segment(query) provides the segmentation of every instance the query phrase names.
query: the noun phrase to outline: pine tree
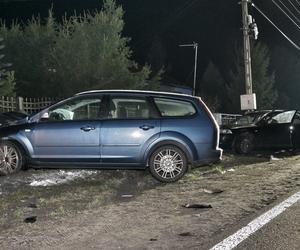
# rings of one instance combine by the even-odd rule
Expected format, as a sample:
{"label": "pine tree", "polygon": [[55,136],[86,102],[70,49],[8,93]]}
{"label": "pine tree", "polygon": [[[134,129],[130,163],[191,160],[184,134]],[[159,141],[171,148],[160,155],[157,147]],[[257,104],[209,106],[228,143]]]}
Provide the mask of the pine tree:
{"label": "pine tree", "polygon": [[18,80],[17,91],[23,96],[67,96],[81,91],[95,89],[109,89],[113,88],[124,89],[135,89],[156,88],[160,76],[150,77],[151,70],[149,66],[140,66],[131,59],[132,52],[128,45],[129,39],[122,36],[124,25],[123,17],[124,13],[123,9],[116,5],[115,0],[105,0],[101,9],[93,13],[87,12],[80,14],[74,13],[71,17],[65,16],[61,22],[55,21],[51,9],[45,25],[38,17],[32,19],[23,27],[16,23],[9,28],[4,25],[0,26],[0,34],[9,40],[8,57],[13,63]]}
{"label": "pine tree", "polygon": [[15,80],[14,76],[14,72],[12,71],[7,70],[7,67],[12,66],[8,63],[4,63],[3,60],[5,57],[5,55],[1,53],[5,47],[2,43],[3,42],[3,38],[0,38],[0,95],[3,96],[13,96],[14,94]]}
{"label": "pine tree", "polygon": [[[257,105],[258,109],[270,109],[274,108],[274,104],[278,96],[277,91],[274,86],[275,82],[275,72],[269,72],[270,57],[268,48],[264,45],[260,43],[256,43],[252,48],[252,56],[251,54],[252,62],[253,93],[256,93],[257,101]],[[230,71],[230,80],[227,85],[226,88],[228,102],[227,103],[227,111],[234,112],[240,112],[240,95],[245,93],[243,51],[240,49],[236,49],[236,55],[233,70]]]}
{"label": "pine tree", "polygon": [[293,109],[300,109],[299,95],[300,89],[300,71],[299,73],[300,61],[299,54],[295,52],[294,48],[275,47],[273,51],[272,60],[272,65],[276,71],[276,83],[279,93],[277,104],[278,108]]}
{"label": "pine tree", "polygon": [[200,82],[201,97],[202,97],[210,108],[215,111],[218,110],[218,111],[222,110],[222,108],[224,104],[224,97],[223,99],[225,88],[225,82],[220,72],[217,67],[212,63],[214,62],[209,62],[209,63],[204,73],[201,81]]}
{"label": "pine tree", "polygon": [[252,65],[253,87],[253,91],[257,96],[257,105],[259,109],[270,109],[274,108],[274,103],[277,101],[278,93],[274,86],[275,84],[275,72],[269,72],[270,59],[269,50],[267,46],[261,43],[257,43],[253,48],[252,53]]}

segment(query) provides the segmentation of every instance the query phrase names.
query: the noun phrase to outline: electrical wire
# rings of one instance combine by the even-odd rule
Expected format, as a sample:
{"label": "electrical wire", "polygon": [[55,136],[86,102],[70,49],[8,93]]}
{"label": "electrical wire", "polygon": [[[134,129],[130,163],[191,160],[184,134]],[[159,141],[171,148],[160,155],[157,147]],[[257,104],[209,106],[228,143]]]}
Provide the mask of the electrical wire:
{"label": "electrical wire", "polygon": [[287,36],[283,31],[270,20],[270,18],[268,18],[264,12],[259,9],[261,8],[259,8],[252,2],[251,4],[264,18],[278,30],[281,34],[283,36],[298,50],[300,51],[300,47]]}
{"label": "electrical wire", "polygon": [[293,6],[296,11],[296,12],[300,14],[300,11],[299,10],[294,4],[291,0],[288,0],[291,6],[292,5]]}
{"label": "electrical wire", "polygon": [[[286,10],[300,23],[300,19],[296,17],[294,13],[280,0],[278,0],[281,4],[282,5],[283,5]],[[275,1],[273,0],[272,0],[273,2]]]}
{"label": "electrical wire", "polygon": [[295,0],[295,1],[300,7],[300,2],[299,4],[298,0]]}
{"label": "electrical wire", "polygon": [[181,18],[185,13],[187,11],[193,7],[197,2],[198,4],[198,0],[192,0],[186,4],[184,8],[179,7],[176,12],[178,13],[174,13],[170,15],[169,14],[168,22],[167,22],[163,25],[163,29],[165,29],[175,22],[177,20]]}
{"label": "electrical wire", "polygon": [[[280,5],[273,0],[272,0],[273,4],[275,4],[281,11],[282,12],[283,12],[290,21],[294,23],[294,24],[300,31],[300,28],[299,24],[296,23],[295,20],[294,20],[282,9]],[[300,21],[292,12],[292,14],[296,20],[300,23]],[[282,3],[280,0],[278,1]],[[287,8],[285,5],[284,6]]]}

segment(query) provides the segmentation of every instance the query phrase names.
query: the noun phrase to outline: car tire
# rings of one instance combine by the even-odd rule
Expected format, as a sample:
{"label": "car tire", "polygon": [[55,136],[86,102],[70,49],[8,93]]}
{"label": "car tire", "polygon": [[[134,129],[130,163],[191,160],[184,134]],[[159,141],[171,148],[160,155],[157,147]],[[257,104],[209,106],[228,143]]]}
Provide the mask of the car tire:
{"label": "car tire", "polygon": [[12,174],[17,172],[22,168],[24,161],[24,157],[20,149],[15,143],[8,141],[4,141],[0,142],[0,175],[5,175]]}
{"label": "car tire", "polygon": [[253,135],[249,134],[242,134],[237,136],[234,142],[234,146],[235,152],[237,152],[239,154],[248,154],[252,152],[254,148]]}
{"label": "car tire", "polygon": [[177,147],[172,145],[167,145],[158,148],[151,154],[149,164],[149,168],[151,173],[153,177],[162,182],[171,183],[169,182],[174,182],[178,180],[184,176],[188,169],[187,157],[183,151]]}

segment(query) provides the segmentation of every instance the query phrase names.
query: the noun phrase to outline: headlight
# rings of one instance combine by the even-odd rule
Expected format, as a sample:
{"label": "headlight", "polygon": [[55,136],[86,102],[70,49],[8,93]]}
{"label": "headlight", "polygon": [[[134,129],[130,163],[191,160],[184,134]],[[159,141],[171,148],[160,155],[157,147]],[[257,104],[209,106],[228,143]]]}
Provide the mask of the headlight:
{"label": "headlight", "polygon": [[220,134],[232,134],[232,131],[229,129],[220,129]]}

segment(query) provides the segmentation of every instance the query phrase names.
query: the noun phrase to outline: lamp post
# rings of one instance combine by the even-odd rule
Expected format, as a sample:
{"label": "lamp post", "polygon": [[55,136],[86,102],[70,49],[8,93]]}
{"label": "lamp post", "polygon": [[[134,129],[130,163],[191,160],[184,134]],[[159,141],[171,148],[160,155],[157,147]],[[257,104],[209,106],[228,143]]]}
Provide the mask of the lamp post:
{"label": "lamp post", "polygon": [[193,94],[195,97],[196,91],[195,93],[196,89],[196,85],[197,71],[197,65],[198,49],[198,43],[193,42],[192,44],[183,44],[178,46],[183,47],[193,47],[195,51],[194,67],[194,71],[193,88]]}

